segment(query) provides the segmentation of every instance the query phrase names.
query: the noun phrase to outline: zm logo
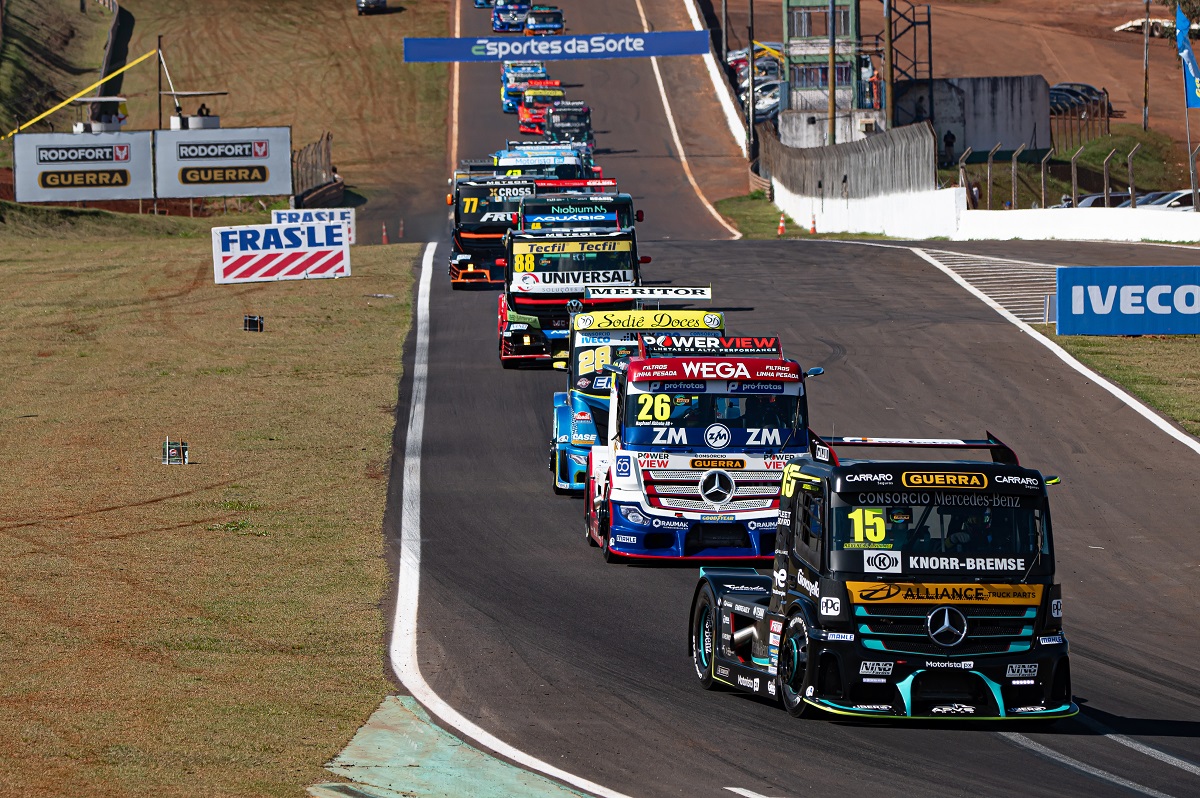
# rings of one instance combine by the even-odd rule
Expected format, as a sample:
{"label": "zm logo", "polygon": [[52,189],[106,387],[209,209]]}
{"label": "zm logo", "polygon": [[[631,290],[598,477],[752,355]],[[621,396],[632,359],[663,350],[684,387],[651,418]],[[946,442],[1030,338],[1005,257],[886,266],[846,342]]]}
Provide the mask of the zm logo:
{"label": "zm logo", "polygon": [[704,441],[710,448],[717,449],[722,449],[729,445],[731,441],[731,435],[728,427],[722,424],[714,423],[707,428],[704,435]]}

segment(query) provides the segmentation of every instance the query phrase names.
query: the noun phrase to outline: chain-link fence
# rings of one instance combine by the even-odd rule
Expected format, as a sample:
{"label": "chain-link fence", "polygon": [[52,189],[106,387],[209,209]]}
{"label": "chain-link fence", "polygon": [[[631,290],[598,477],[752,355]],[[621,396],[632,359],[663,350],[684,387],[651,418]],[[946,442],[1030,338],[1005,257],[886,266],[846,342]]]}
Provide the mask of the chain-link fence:
{"label": "chain-link fence", "polygon": [[803,196],[818,197],[862,198],[894,194],[930,191],[937,189],[937,140],[931,124],[927,121],[881,132],[862,140],[825,147],[795,148],[784,145],[769,125],[756,127],[761,145],[761,164],[764,171],[793,193]]}

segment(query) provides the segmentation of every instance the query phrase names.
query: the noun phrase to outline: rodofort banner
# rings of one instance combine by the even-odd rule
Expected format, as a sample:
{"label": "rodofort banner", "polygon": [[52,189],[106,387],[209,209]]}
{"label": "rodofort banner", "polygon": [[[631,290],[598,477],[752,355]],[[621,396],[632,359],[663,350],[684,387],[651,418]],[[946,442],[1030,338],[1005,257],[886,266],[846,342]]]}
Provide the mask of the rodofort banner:
{"label": "rodofort banner", "polygon": [[155,131],[155,157],[157,196],[163,198],[187,198],[292,194],[291,147],[291,130],[287,127],[233,128]]}
{"label": "rodofort banner", "polygon": [[19,134],[15,136],[14,153],[15,200],[19,202],[37,202],[139,199],[153,197],[153,164],[151,132],[146,131],[87,134],[56,133],[42,134]]}

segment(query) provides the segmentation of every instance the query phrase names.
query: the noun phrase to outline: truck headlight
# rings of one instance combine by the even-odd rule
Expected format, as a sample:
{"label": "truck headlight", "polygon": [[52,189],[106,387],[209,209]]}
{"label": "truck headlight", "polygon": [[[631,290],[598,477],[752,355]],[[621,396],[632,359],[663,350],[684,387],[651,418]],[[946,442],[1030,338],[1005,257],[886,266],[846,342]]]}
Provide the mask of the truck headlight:
{"label": "truck headlight", "polygon": [[586,455],[577,454],[571,453],[568,458],[574,463],[578,465],[586,467],[587,463],[587,459]]}
{"label": "truck headlight", "polygon": [[622,506],[619,513],[628,521],[633,524],[643,526],[649,525],[651,520],[635,507],[628,507]]}

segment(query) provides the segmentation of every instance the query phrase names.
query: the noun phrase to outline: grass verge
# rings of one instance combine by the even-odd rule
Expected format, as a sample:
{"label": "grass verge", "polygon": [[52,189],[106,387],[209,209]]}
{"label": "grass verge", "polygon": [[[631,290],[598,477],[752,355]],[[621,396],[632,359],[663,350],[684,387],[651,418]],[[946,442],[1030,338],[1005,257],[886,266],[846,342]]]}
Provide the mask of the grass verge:
{"label": "grass verge", "polygon": [[781,236],[777,234],[781,211],[768,199],[763,191],[755,191],[747,195],[720,200],[714,204],[717,210],[739,230],[746,240],[802,239],[887,239],[886,235],[870,234],[836,233],[826,234],[818,233],[814,235],[809,233],[811,220],[803,224],[785,216],[785,233]]}
{"label": "grass verge", "polygon": [[[0,524],[0,670],[0,726],[10,733],[0,757],[0,793],[28,795],[302,795],[305,785],[327,778],[322,768],[391,689],[384,674],[381,602],[387,579],[380,534],[402,343],[409,323],[413,245],[354,249],[350,279],[214,286],[207,227],[260,218],[172,219],[0,206],[0,264],[9,297],[0,327],[0,366],[7,375],[0,396],[0,457],[7,474]],[[190,466],[161,466],[161,442],[168,435],[190,443]],[[264,315],[265,333],[242,332],[242,315]]]}
{"label": "grass verge", "polygon": [[1053,325],[1034,325],[1035,329],[1060,346],[1082,363],[1125,389],[1148,405],[1173,418],[1190,434],[1200,436],[1200,336],[1058,336]]}

